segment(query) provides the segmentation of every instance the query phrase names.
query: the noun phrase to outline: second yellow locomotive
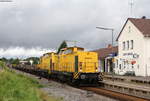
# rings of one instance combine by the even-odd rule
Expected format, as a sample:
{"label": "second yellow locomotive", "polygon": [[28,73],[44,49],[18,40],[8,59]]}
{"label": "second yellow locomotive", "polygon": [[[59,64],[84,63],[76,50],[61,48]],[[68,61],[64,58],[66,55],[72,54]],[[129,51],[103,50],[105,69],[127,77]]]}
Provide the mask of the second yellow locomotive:
{"label": "second yellow locomotive", "polygon": [[93,52],[90,52],[84,51],[84,48],[78,47],[70,47],[62,49],[61,50],[59,54],[53,53],[48,53],[43,55],[40,59],[40,63],[38,66],[40,69],[45,70],[48,72],[51,77],[59,79],[63,81],[78,85],[79,84],[94,84],[98,83],[98,82],[101,78],[99,77],[98,64],[98,57],[97,53]]}

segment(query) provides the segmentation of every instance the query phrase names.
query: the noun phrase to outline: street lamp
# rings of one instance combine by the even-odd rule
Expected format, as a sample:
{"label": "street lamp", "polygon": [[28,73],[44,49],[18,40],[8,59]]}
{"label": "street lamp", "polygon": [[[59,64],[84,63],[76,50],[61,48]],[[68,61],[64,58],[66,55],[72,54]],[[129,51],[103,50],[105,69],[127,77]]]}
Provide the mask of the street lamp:
{"label": "street lamp", "polygon": [[[113,38],[114,34],[113,36],[114,30],[115,29],[111,28],[100,27],[96,27],[97,29],[108,30],[112,31],[112,51],[111,49],[112,53],[112,58],[113,56],[113,41],[114,39]],[[113,71],[112,72],[114,72],[114,67],[113,69],[114,66],[112,64]],[[112,74],[113,77],[113,73]]]}
{"label": "street lamp", "polygon": [[112,28],[108,28],[100,27],[96,27],[97,29],[108,30],[112,31],[112,48],[113,46],[113,41],[114,39],[113,38],[114,34],[113,36],[114,29]]}

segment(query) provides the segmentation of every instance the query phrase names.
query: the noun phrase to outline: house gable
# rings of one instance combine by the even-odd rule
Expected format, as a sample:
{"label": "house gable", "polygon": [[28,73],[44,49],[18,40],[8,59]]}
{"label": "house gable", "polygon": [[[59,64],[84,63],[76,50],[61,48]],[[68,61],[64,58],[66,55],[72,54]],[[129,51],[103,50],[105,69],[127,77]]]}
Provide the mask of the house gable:
{"label": "house gable", "polygon": [[[123,27],[117,39],[118,42],[119,40],[123,40],[124,38],[123,37],[125,37],[126,39],[130,39],[130,38],[132,39],[134,39],[134,36],[144,37],[141,31],[136,27],[135,24],[132,23],[130,20],[127,20],[125,24]],[[132,37],[132,38],[131,37]]]}
{"label": "house gable", "polygon": [[123,31],[125,26],[126,26],[127,22],[130,22],[128,21],[132,22],[133,25],[140,31],[142,35],[146,37],[150,37],[150,27],[149,29],[150,25],[150,19],[142,19],[132,18],[128,18],[122,29],[117,38],[116,40],[117,42],[120,36],[121,36],[122,32]]}

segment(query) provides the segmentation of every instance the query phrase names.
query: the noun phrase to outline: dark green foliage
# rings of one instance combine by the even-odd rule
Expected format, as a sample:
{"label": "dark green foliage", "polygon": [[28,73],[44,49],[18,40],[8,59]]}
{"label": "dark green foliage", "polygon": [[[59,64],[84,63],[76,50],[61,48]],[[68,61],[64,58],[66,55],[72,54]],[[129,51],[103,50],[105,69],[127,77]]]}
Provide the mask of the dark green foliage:
{"label": "dark green foliage", "polygon": [[[0,61],[11,64],[15,64],[18,65],[20,60],[21,59],[15,58],[13,58],[7,59],[3,57],[4,58],[0,58]],[[39,59],[38,57],[30,57],[26,59],[23,60],[28,61],[28,64],[30,64],[29,60],[30,61],[31,60],[34,62],[32,63],[36,65],[37,63],[38,65]]]}
{"label": "dark green foliage", "polygon": [[135,72],[133,71],[128,71],[123,75],[126,76],[135,76]]}
{"label": "dark green foliage", "polygon": [[4,57],[2,58],[0,58],[0,62],[1,61],[5,63],[15,64],[19,64],[19,59],[17,58],[13,59],[13,58],[8,59]]}
{"label": "dark green foliage", "polygon": [[18,65],[20,60],[18,58],[14,59],[10,58],[12,59],[7,60],[9,61],[9,63]]}
{"label": "dark green foliage", "polygon": [[2,58],[0,58],[0,61],[5,62],[9,61],[4,57]]}
{"label": "dark green foliage", "polygon": [[67,45],[66,41],[63,41],[59,47],[57,53],[58,54],[62,48],[66,48],[67,46]]}

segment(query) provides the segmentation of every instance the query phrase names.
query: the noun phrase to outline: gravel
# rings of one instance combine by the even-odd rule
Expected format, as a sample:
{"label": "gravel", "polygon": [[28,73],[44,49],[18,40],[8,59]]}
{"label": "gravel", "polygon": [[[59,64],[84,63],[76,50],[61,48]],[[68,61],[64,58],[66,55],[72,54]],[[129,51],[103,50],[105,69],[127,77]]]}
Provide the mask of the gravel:
{"label": "gravel", "polygon": [[[118,101],[118,100],[107,97],[93,93],[93,92],[82,90],[69,86],[65,84],[63,84],[53,81],[50,80],[50,81],[44,78],[40,78],[30,74],[24,73],[23,74],[34,78],[38,80],[40,84],[44,85],[44,87],[40,89],[45,92],[50,96],[53,96],[57,98],[62,99],[64,101]],[[16,71],[19,72],[21,71]]]}
{"label": "gravel", "polygon": [[53,81],[49,81],[45,79],[43,79],[39,80],[40,83],[44,85],[45,85],[45,87],[41,89],[45,92],[51,96],[60,97],[65,101],[117,101],[117,100],[103,96],[95,94],[95,93],[88,91],[82,90],[75,88],[72,87],[65,84],[61,84]]}

